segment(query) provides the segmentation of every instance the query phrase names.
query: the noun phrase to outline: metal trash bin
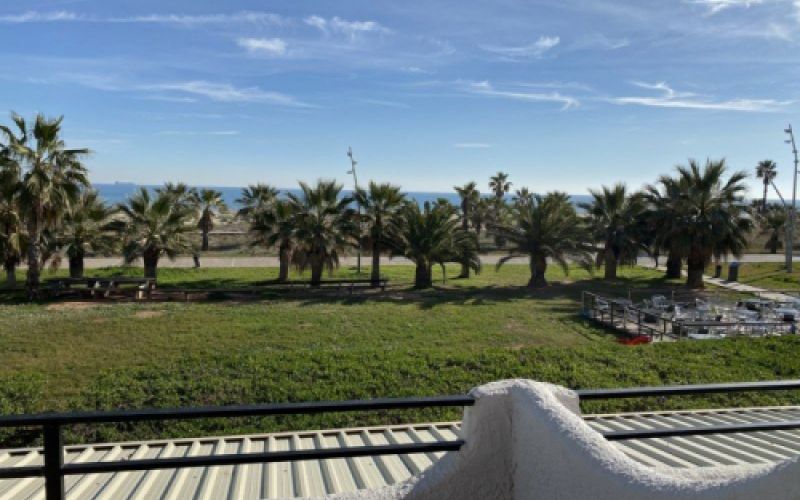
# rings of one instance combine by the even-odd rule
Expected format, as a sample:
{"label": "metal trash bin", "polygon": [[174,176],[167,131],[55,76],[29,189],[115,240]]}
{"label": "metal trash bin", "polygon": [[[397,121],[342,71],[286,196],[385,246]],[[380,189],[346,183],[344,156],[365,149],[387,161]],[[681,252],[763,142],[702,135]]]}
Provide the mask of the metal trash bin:
{"label": "metal trash bin", "polygon": [[727,281],[735,282],[738,281],[740,262],[730,262],[728,269],[728,276]]}

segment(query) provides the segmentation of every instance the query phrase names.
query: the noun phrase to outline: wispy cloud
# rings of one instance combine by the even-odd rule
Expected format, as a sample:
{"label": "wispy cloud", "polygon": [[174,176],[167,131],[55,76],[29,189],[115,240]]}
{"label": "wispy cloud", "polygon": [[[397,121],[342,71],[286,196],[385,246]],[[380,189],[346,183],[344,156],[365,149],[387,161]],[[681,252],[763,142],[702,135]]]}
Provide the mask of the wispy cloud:
{"label": "wispy cloud", "polygon": [[530,44],[521,46],[503,46],[483,45],[479,46],[484,50],[500,56],[507,60],[515,60],[531,58],[540,58],[547,52],[557,46],[560,42],[560,37],[556,36],[541,36],[538,40]]}
{"label": "wispy cloud", "polygon": [[240,134],[240,131],[236,130],[226,130],[204,131],[176,130],[165,130],[160,132],[159,131],[159,135],[180,136],[235,136]]}
{"label": "wispy cloud", "polygon": [[312,15],[303,20],[308,25],[318,29],[325,34],[340,34],[352,40],[361,34],[368,33],[389,33],[392,31],[376,21],[349,21],[336,16],[329,19],[316,15]]}
{"label": "wispy cloud", "polygon": [[493,148],[492,144],[485,143],[479,142],[463,142],[459,143],[452,144],[454,148],[463,149],[484,149]]}
{"label": "wispy cloud", "polygon": [[143,86],[144,89],[160,91],[168,91],[205,97],[212,100],[223,102],[257,102],[296,107],[314,107],[309,104],[297,100],[293,97],[279,92],[265,91],[257,87],[238,87],[225,83],[217,83],[199,80],[191,81],[158,84]]}
{"label": "wispy cloud", "polygon": [[677,92],[664,82],[653,83],[633,82],[633,84],[641,88],[660,92],[662,94],[654,97],[644,96],[620,97],[608,99],[613,103],[621,105],[635,105],[653,107],[725,111],[754,112],[767,112],[776,111],[793,103],[793,101],[780,101],[772,99],[740,99],[718,100],[709,99],[690,92]]}
{"label": "wispy cloud", "polygon": [[228,14],[224,13],[201,15],[173,14],[154,14],[138,16],[120,17],[101,17],[76,13],[68,11],[51,11],[47,12],[33,11],[27,11],[19,14],[12,14],[0,16],[0,23],[17,23],[83,22],[106,23],[137,23],[191,26],[218,24],[248,23],[253,24],[283,24],[286,20],[281,16],[273,13],[252,11],[242,11]]}
{"label": "wispy cloud", "polygon": [[727,9],[735,7],[748,8],[754,5],[764,4],[764,0],[684,0],[687,3],[704,6],[708,9],[708,13],[712,15]]}
{"label": "wispy cloud", "polygon": [[287,43],[283,40],[279,38],[272,38],[268,39],[264,38],[239,38],[236,43],[248,52],[252,54],[274,56],[284,56],[287,52]]}
{"label": "wispy cloud", "polygon": [[371,99],[367,98],[365,99],[360,99],[360,102],[366,104],[385,107],[402,108],[410,108],[407,104],[401,102],[379,99]]}
{"label": "wispy cloud", "polygon": [[479,82],[468,82],[466,86],[466,91],[475,94],[492,97],[503,98],[521,101],[532,102],[553,102],[561,104],[563,110],[569,109],[579,106],[580,102],[575,98],[564,95],[558,92],[536,92],[513,90],[497,90],[487,81]]}

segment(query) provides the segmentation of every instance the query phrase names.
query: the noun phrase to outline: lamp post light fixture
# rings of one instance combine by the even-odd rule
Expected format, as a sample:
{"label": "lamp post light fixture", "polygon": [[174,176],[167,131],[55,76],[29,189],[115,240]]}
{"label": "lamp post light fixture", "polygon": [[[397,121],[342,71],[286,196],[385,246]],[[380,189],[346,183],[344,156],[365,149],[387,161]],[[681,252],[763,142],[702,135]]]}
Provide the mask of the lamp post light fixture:
{"label": "lamp post light fixture", "polygon": [[[357,225],[358,229],[357,240],[357,274],[360,275],[361,273],[362,233],[361,229],[361,206],[358,202],[358,216]],[[354,158],[352,148],[348,147],[347,155],[351,163],[351,169],[347,171],[347,174],[352,175],[354,180],[354,193],[358,191],[358,184],[356,168],[357,162]]]}
{"label": "lamp post light fixture", "polygon": [[785,142],[791,145],[794,158],[794,171],[793,182],[792,201],[789,207],[789,215],[787,227],[786,246],[786,265],[787,273],[791,273],[793,269],[793,244],[796,211],[797,179],[798,173],[798,153],[792,127],[790,124],[784,131],[790,137]]}

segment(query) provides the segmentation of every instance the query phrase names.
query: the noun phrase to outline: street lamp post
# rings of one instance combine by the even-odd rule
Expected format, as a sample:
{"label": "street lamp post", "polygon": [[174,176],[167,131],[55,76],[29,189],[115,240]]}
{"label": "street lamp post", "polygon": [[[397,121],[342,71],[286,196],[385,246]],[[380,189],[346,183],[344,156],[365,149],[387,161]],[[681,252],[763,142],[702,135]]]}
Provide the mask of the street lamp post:
{"label": "street lamp post", "polygon": [[[361,275],[361,256],[362,250],[361,217],[361,206],[358,202],[358,218],[357,223],[358,227],[357,242],[357,274]],[[357,162],[353,157],[352,148],[348,146],[347,156],[349,157],[351,164],[351,169],[346,173],[352,174],[354,181],[354,191],[358,192],[358,185],[356,168]]]}
{"label": "street lamp post", "polygon": [[794,158],[794,171],[793,182],[792,201],[789,210],[789,220],[787,225],[786,258],[786,268],[788,273],[791,273],[793,269],[793,244],[795,220],[796,208],[797,180],[798,172],[798,153],[792,127],[790,124],[785,131],[789,137],[785,142],[791,145]]}

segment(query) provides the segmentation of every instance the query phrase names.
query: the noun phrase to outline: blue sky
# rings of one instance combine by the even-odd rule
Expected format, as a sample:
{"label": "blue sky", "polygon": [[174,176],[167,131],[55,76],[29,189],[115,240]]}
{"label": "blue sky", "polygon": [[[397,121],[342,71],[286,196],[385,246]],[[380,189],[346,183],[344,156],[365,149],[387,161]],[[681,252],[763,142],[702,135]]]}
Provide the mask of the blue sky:
{"label": "blue sky", "polygon": [[604,1],[587,0],[397,1],[162,1],[30,0],[0,5],[0,109],[65,116],[65,134],[70,146],[86,146],[95,151],[88,162],[97,183],[120,180],[147,183],[181,180],[196,184],[232,186],[261,181],[284,187],[320,177],[347,180],[347,146],[353,146],[362,178],[394,182],[409,190],[441,191],[473,179],[485,187],[487,177],[499,169],[509,172],[515,187],[527,186],[536,191],[558,189],[573,193],[621,180],[636,188],[688,158],[726,157],[733,167],[751,172],[759,159],[771,158],[779,163],[778,186],[790,190],[790,152],[782,131],[800,112],[800,0],[672,0]]}

